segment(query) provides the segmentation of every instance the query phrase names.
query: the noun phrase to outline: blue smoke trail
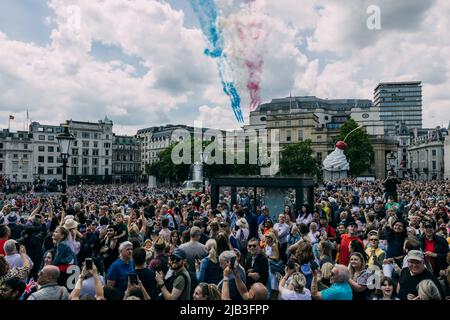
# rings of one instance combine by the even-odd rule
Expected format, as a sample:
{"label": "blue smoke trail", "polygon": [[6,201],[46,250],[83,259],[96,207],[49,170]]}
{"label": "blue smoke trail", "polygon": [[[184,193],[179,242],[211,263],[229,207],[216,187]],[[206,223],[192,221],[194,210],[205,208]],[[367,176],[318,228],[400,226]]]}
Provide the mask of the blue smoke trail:
{"label": "blue smoke trail", "polygon": [[190,3],[195,13],[197,14],[202,31],[209,41],[211,48],[206,48],[204,52],[207,55],[218,60],[218,64],[219,74],[223,88],[223,91],[229,96],[234,114],[238,122],[244,123],[244,121],[240,104],[240,98],[231,75],[231,69],[224,51],[224,47],[223,38],[221,33],[217,26],[217,9],[214,0],[190,0]]}

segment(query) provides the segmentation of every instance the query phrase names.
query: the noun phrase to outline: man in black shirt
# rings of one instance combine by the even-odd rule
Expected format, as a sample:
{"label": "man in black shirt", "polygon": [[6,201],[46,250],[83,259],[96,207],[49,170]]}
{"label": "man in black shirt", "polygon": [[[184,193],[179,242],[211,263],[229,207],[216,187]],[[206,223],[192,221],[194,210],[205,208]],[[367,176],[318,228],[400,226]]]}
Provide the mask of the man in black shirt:
{"label": "man in black shirt", "polygon": [[385,191],[386,195],[385,196],[387,200],[391,195],[395,202],[397,202],[397,185],[401,184],[401,181],[395,175],[393,171],[389,171],[388,176],[385,180],[384,183]]}
{"label": "man in black shirt", "polygon": [[247,287],[251,287],[255,282],[260,282],[266,286],[268,278],[269,270],[269,265],[268,260],[266,256],[260,252],[259,242],[255,237],[249,240],[247,247],[249,254],[245,262],[245,269],[247,277]]}
{"label": "man in black shirt", "polygon": [[152,300],[156,299],[158,293],[156,289],[155,271],[145,267],[146,259],[146,252],[144,248],[139,247],[139,248],[134,249],[133,254],[133,259],[135,266],[135,272],[138,278],[141,282],[148,294]]}
{"label": "man in black shirt", "polygon": [[439,290],[442,297],[445,296],[441,286],[439,282],[435,276],[429,270],[425,268],[424,258],[424,254],[420,251],[416,250],[410,250],[407,255],[408,267],[403,269],[401,272],[397,289],[398,297],[402,300],[408,300],[408,295],[410,298],[418,296],[417,285],[423,280],[428,279],[432,280]]}

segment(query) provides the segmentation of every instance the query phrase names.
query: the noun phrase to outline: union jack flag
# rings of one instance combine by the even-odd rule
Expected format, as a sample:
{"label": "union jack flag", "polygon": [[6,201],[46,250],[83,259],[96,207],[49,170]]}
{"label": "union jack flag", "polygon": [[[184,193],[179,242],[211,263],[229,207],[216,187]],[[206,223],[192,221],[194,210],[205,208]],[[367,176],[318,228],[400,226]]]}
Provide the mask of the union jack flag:
{"label": "union jack flag", "polygon": [[34,281],[34,277],[33,279],[32,277],[26,285],[26,287],[24,293],[25,294],[29,294],[31,293],[31,289],[37,285],[38,284]]}

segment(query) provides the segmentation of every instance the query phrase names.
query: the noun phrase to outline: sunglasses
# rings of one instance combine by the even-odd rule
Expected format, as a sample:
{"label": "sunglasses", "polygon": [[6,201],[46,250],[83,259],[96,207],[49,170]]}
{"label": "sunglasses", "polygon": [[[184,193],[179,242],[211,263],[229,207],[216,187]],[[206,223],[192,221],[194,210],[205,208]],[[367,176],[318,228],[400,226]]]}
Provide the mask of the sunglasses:
{"label": "sunglasses", "polygon": [[226,224],[220,224],[220,227],[225,228],[229,225]]}
{"label": "sunglasses", "polygon": [[370,241],[378,241],[378,239],[377,238],[374,238],[370,239]]}
{"label": "sunglasses", "polygon": [[252,244],[251,246],[249,243],[248,248],[255,248],[258,246],[256,244]]}

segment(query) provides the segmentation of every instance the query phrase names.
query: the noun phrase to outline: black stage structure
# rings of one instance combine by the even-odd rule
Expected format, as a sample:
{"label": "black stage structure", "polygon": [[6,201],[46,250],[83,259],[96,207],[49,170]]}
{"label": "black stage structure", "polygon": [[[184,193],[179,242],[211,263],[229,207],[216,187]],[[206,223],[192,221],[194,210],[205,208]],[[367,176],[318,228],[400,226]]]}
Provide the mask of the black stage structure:
{"label": "black stage structure", "polygon": [[[219,201],[220,187],[231,187],[232,192],[231,201],[232,205],[236,203],[237,195],[237,187],[245,187],[254,189],[254,194],[256,195],[257,188],[290,188],[295,189],[296,193],[295,209],[297,213],[303,204],[308,204],[308,208],[313,208],[314,200],[314,182],[312,178],[302,177],[275,177],[253,176],[247,176],[245,177],[216,177],[211,179],[211,200],[212,208],[216,208]],[[256,214],[256,201],[254,201],[254,211]]]}

